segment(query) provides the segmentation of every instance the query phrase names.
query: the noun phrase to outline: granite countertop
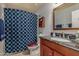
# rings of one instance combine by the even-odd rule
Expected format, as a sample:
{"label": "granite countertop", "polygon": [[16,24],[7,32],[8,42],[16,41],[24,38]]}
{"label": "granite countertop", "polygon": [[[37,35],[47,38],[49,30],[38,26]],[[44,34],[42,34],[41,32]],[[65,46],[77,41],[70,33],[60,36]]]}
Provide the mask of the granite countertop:
{"label": "granite countertop", "polygon": [[[57,40],[55,40],[55,39],[58,39],[58,40],[62,38],[55,38],[55,37],[50,37],[50,36],[38,36],[46,39],[46,40],[52,41],[56,43],[66,47],[68,48],[74,49],[74,50],[79,51],[79,47],[76,46],[77,44],[72,42],[73,42],[63,38],[63,40],[67,40],[65,43],[64,41],[57,41]],[[54,39],[54,40],[53,40]]]}

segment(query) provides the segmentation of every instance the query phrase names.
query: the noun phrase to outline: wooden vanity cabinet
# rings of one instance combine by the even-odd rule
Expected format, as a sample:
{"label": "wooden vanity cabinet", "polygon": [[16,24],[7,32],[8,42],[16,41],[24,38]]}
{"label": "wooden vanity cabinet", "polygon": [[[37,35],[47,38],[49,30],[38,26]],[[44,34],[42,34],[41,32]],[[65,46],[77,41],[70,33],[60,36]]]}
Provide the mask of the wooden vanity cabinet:
{"label": "wooden vanity cabinet", "polygon": [[73,50],[75,49],[68,48],[57,43],[46,39],[42,37],[40,37],[40,55],[43,56],[79,56],[79,51]]}
{"label": "wooden vanity cabinet", "polygon": [[[42,37],[40,42],[40,54],[41,56],[62,56],[62,54],[52,49],[49,46],[46,45],[45,44],[49,44],[49,42],[45,42],[45,40],[44,41]],[[44,44],[44,43],[46,43]]]}

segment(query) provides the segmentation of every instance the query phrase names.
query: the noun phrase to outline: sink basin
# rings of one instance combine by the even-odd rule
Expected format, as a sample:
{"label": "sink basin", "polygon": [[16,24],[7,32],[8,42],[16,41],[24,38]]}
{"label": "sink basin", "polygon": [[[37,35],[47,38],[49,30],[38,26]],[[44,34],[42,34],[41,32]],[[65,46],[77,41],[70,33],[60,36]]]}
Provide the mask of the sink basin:
{"label": "sink basin", "polygon": [[53,38],[53,37],[50,39],[58,42],[71,42],[71,41],[66,39],[60,38]]}

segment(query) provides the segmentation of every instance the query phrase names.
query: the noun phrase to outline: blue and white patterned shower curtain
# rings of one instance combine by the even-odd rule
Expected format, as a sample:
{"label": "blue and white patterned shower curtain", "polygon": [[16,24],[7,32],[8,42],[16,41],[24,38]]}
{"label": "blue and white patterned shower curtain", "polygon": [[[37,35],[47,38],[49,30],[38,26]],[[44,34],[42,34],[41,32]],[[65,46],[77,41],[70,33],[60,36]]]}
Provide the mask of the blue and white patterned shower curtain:
{"label": "blue and white patterned shower curtain", "polygon": [[27,49],[27,45],[34,43],[38,42],[37,41],[37,15],[36,15],[33,13],[32,13],[25,11],[17,9],[5,8],[4,9],[4,13],[5,27],[5,53],[9,53],[20,52]]}
{"label": "blue and white patterned shower curtain", "polygon": [[4,20],[0,19],[0,41],[3,41],[5,37],[5,31],[4,24]]}

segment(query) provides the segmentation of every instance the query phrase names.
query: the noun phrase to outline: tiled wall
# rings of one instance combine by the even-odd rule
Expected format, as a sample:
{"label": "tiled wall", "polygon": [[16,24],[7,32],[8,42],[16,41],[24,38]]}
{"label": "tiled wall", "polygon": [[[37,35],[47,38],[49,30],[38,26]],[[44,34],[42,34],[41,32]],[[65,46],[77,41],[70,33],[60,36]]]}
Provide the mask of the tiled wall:
{"label": "tiled wall", "polygon": [[38,42],[37,41],[37,15],[36,15],[33,13],[28,12],[21,10],[18,9],[4,8],[4,13],[5,27],[5,53],[11,53],[20,52],[27,49],[27,45],[34,43]]}

